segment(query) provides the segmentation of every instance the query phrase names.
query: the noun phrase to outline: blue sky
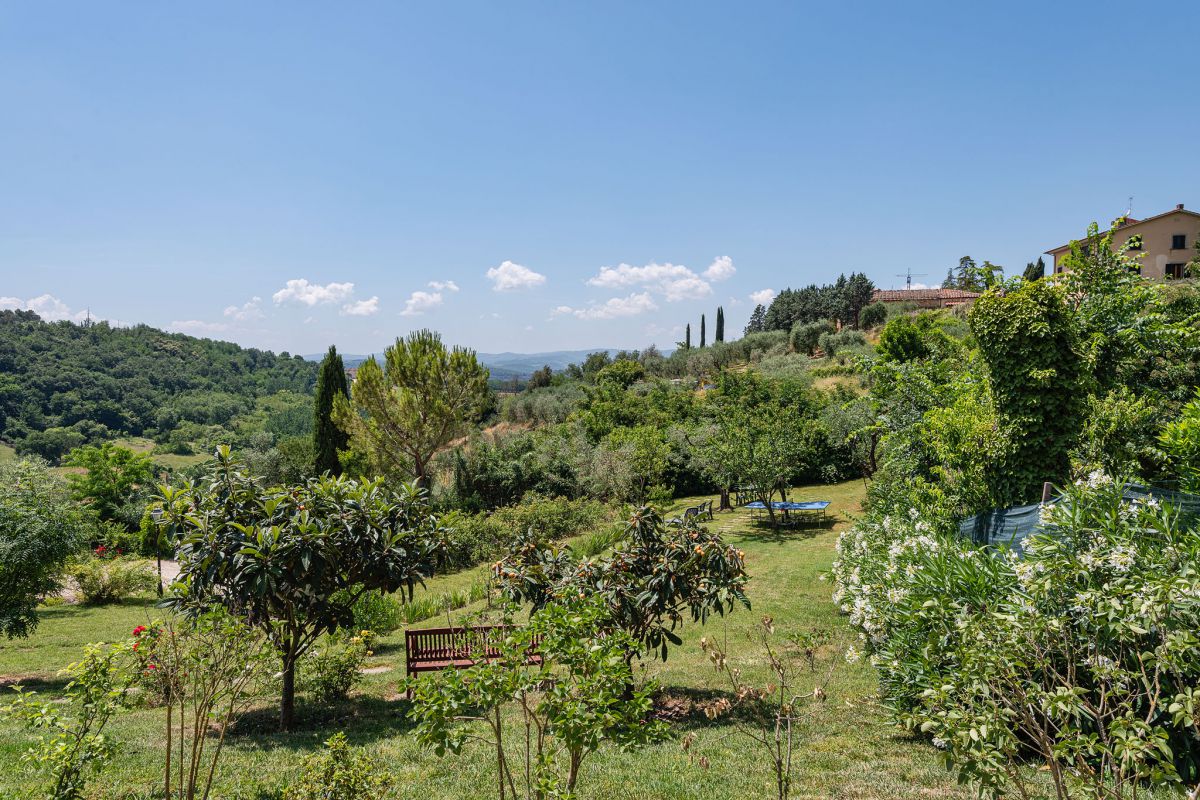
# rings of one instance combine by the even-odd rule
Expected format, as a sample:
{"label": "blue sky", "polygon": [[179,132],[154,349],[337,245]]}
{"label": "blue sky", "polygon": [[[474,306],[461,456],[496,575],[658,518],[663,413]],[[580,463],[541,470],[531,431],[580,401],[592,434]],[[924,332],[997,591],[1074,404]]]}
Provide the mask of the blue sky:
{"label": "blue sky", "polygon": [[964,253],[1018,270],[1038,254],[1124,211],[1131,194],[1136,217],[1200,202],[1200,105],[1191,58],[1200,30],[1197,4],[1008,3],[303,3],[29,3],[0,5],[0,306],[29,305],[52,317],[92,316],[149,324],[291,352],[379,350],[398,335],[423,326],[482,351],[671,345],[687,322],[724,304],[731,333],[745,324],[756,292],[831,280],[841,271],[862,270],[884,287],[901,285],[907,269],[936,284]]}

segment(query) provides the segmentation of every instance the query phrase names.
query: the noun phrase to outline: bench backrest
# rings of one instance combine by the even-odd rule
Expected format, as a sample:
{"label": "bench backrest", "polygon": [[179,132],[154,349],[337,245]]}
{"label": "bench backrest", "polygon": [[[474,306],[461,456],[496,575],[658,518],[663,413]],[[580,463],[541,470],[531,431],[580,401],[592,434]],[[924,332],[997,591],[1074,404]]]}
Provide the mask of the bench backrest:
{"label": "bench backrest", "polygon": [[405,630],[407,656],[411,661],[467,658],[481,653],[486,658],[496,658],[499,654],[498,644],[507,628],[503,626],[478,626],[478,627],[436,628],[413,630]]}

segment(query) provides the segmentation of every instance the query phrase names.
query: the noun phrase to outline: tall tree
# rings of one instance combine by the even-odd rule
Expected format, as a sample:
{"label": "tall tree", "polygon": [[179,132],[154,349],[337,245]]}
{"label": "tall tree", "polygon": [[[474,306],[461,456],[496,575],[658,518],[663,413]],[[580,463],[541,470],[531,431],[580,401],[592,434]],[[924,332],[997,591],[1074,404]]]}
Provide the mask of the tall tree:
{"label": "tall tree", "polygon": [[67,481],[76,499],[89,505],[103,520],[116,520],[119,508],[129,499],[132,492],[139,486],[146,486],[152,479],[153,465],[149,455],[106,442],[97,446],[87,446],[71,451],[63,462],[67,466],[81,468],[83,472],[67,474]]}
{"label": "tall tree", "polygon": [[350,436],[333,421],[332,414],[336,397],[349,398],[349,388],[342,358],[337,352],[335,346],[331,345],[320,366],[317,379],[314,407],[314,428],[313,432],[314,454],[314,469],[316,474],[329,473],[336,476],[342,472],[338,451],[348,449]]}
{"label": "tall tree", "polygon": [[863,273],[857,272],[852,272],[845,286],[846,301],[849,309],[850,318],[843,322],[852,322],[855,328],[860,327],[860,313],[863,308],[871,303],[875,289],[873,282]]}
{"label": "tall tree", "polygon": [[690,323],[687,323],[685,327],[685,332],[684,349],[689,350],[691,349],[691,332]]}
{"label": "tall tree", "polygon": [[1023,279],[1027,281],[1037,280],[1043,278],[1045,274],[1045,262],[1040,256],[1036,262],[1029,262],[1023,273]]}
{"label": "tall tree", "polygon": [[765,324],[766,308],[763,304],[758,304],[753,311],[747,324],[744,330],[744,334],[758,333],[766,330]]}
{"label": "tall tree", "polygon": [[723,307],[718,306],[716,317],[714,336],[714,342],[724,342],[724,316]]}
{"label": "tall tree", "polygon": [[956,271],[956,280],[957,288],[968,291],[981,291],[983,287],[978,272],[978,268],[974,259],[969,256],[964,256],[960,258],[958,267]]}
{"label": "tall tree", "polygon": [[941,288],[946,289],[952,289],[957,288],[957,286],[953,268],[949,268],[946,279],[942,282]]}
{"label": "tall tree", "polygon": [[706,345],[706,326],[705,315],[702,313],[700,324],[700,337],[699,344],[700,348],[704,348]]}
{"label": "tall tree", "polygon": [[488,370],[478,363],[474,350],[458,347],[448,349],[436,332],[419,329],[387,349],[383,368],[372,356],[360,366],[351,399],[335,398],[333,420],[350,434],[352,446],[368,455],[374,467],[383,475],[414,478],[422,488],[429,488],[429,464],[434,455],[452,441],[467,434],[489,403]]}

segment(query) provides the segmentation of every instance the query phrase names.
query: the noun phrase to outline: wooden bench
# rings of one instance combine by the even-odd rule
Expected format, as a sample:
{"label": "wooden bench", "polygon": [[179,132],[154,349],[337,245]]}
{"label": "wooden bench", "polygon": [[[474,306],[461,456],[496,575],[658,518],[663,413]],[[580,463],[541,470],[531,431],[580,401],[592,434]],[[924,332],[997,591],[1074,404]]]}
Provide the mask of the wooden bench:
{"label": "wooden bench", "polygon": [[[478,626],[430,628],[405,631],[406,661],[406,675],[445,669],[463,669],[473,666],[479,661],[491,661],[501,657],[500,644],[504,636],[511,628],[507,626]],[[533,652],[529,653],[525,663],[531,665],[540,665],[543,659],[536,652],[537,643],[535,639]]]}

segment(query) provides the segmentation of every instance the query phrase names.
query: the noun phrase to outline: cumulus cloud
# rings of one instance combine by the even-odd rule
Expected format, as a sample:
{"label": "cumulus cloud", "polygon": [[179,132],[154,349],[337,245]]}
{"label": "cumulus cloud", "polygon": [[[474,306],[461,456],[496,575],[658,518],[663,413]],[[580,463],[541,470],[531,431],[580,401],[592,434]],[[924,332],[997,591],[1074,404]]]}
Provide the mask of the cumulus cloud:
{"label": "cumulus cloud", "polygon": [[438,291],[443,291],[458,292],[459,288],[455,282],[451,280],[446,281],[431,281],[426,285]]}
{"label": "cumulus cloud", "polygon": [[323,285],[310,283],[306,278],[288,280],[284,288],[273,294],[273,300],[278,305],[290,302],[297,303],[312,307],[317,305],[339,303],[349,300],[353,293],[354,287],[353,282],[333,282]]}
{"label": "cumulus cloud", "polygon": [[718,256],[703,273],[704,278],[710,281],[717,282],[725,280],[731,277],[736,273],[736,269],[733,264],[732,259],[728,256]]}
{"label": "cumulus cloud", "polygon": [[371,316],[378,312],[379,308],[379,298],[373,295],[371,298],[350,303],[343,305],[340,314],[352,316]]}
{"label": "cumulus cloud", "polygon": [[417,316],[442,305],[444,301],[442,292],[427,292],[419,290],[412,292],[403,310],[399,313],[403,316]]}
{"label": "cumulus cloud", "polygon": [[546,283],[546,276],[519,264],[506,260],[497,267],[487,270],[486,277],[493,282],[493,290],[499,292],[511,291],[532,288]]}
{"label": "cumulus cloud", "polygon": [[775,290],[767,288],[751,293],[749,296],[751,301],[756,304],[769,305],[777,294]]}
{"label": "cumulus cloud", "polygon": [[669,302],[703,298],[712,294],[712,282],[723,281],[735,274],[736,270],[729,256],[719,256],[707,267],[702,275],[683,265],[668,263],[651,263],[640,267],[622,263],[615,267],[602,267],[597,275],[587,281],[588,285],[605,288],[640,288],[663,296]]}
{"label": "cumulus cloud", "polygon": [[630,294],[626,297],[617,297],[611,298],[602,304],[578,308],[561,305],[552,310],[551,317],[570,315],[580,319],[591,320],[603,320],[634,316],[659,309],[648,292]]}
{"label": "cumulus cloud", "polygon": [[241,306],[231,305],[224,309],[224,316],[239,322],[252,321],[263,319],[264,315],[260,307],[261,297],[255,296],[248,302]]}
{"label": "cumulus cloud", "polygon": [[[90,316],[88,310],[73,312],[69,306],[57,297],[47,293],[26,300],[10,296],[0,297],[0,309],[19,309],[32,311],[45,321],[54,321],[69,320],[77,322],[82,322]],[[98,317],[92,317],[93,320],[100,321]]]}

